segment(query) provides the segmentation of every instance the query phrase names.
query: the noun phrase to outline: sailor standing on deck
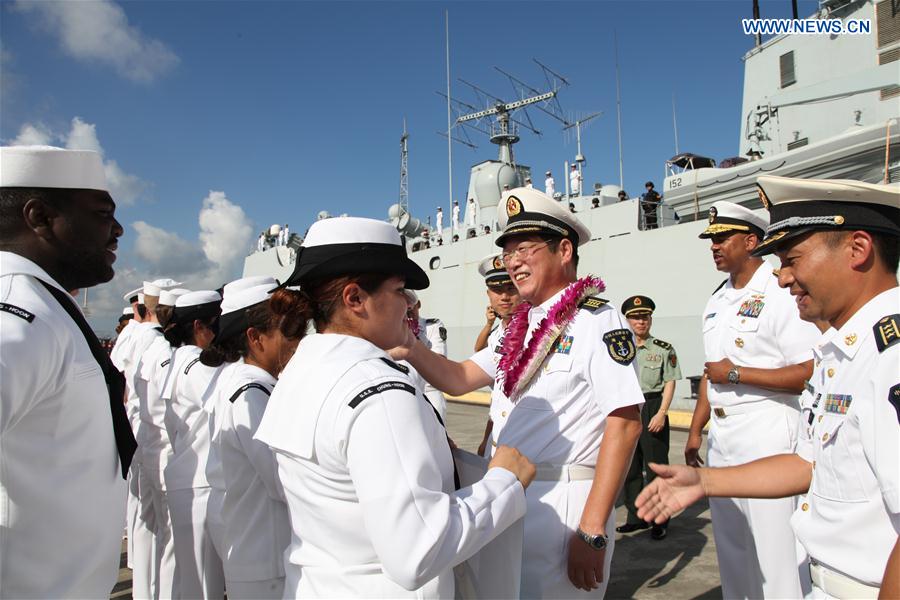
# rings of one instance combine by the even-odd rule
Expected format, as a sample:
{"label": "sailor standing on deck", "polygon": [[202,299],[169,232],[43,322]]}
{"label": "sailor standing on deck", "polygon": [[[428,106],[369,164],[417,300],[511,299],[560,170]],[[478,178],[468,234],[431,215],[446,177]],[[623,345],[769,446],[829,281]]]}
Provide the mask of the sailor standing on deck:
{"label": "sailor standing on deck", "polygon": [[285,556],[285,598],[336,597],[453,598],[455,589],[452,568],[474,554],[525,513],[525,491],[535,468],[513,448],[500,448],[482,480],[455,493],[456,471],[446,430],[432,407],[415,389],[404,368],[390,359],[385,349],[400,345],[411,333],[406,321],[408,301],[403,288],[422,289],[428,285],[427,275],[408,258],[399,234],[389,223],[350,217],[316,222],[303,242],[293,273],[284,285],[299,285],[305,306],[298,312],[306,322],[314,320],[317,332],[303,338],[275,387],[255,437],[270,446],[276,454],[279,478],[285,492],[293,537]]}
{"label": "sailor standing on deck", "polygon": [[[708,462],[716,468],[795,451],[800,407],[798,396],[812,371],[812,348],[821,333],[813,324],[802,321],[788,291],[778,287],[771,265],[752,255],[769,223],[767,218],[737,204],[716,201],[710,209],[709,225],[699,237],[710,240],[715,268],[730,275],[709,299],[703,314],[703,338],[707,362],[685,452],[687,464],[702,464],[697,454],[703,427],[714,414],[708,437]],[[713,498],[710,505],[723,593],[725,598],[790,598],[802,596],[803,557],[796,554],[794,536],[788,525],[797,501],[793,497],[775,500]]]}
{"label": "sailor standing on deck", "polygon": [[810,404],[805,406],[800,420],[797,453],[784,453],[734,467],[718,469],[671,466],[657,468],[658,478],[643,491],[637,502],[641,518],[662,520],[705,495],[768,498],[807,494],[790,522],[809,556],[813,598],[900,598],[900,366],[900,293],[896,278],[900,245],[900,185],[878,185],[846,180],[804,180],[767,176],[758,180],[762,201],[770,210],[772,223],[755,254],[776,253],[781,262],[778,280],[795,297],[801,318],[808,321],[827,321],[831,326],[814,347],[815,368],[808,385]]}
{"label": "sailor standing on deck", "polygon": [[89,287],[112,280],[117,241],[124,231],[115,217],[115,204],[108,192],[102,161],[96,152],[38,146],[0,147],[0,329],[2,336],[0,366],[0,598],[107,598],[117,578],[126,505],[126,477],[136,445],[124,408],[124,382],[67,290]]}
{"label": "sailor standing on deck", "polygon": [[460,209],[458,200],[454,200],[453,203],[451,220],[452,232],[453,235],[458,235],[460,232]]}
{"label": "sailor standing on deck", "polygon": [[435,220],[435,234],[433,237],[436,243],[437,240],[442,238],[443,224],[443,214],[441,206],[438,205]]}
{"label": "sailor standing on deck", "polygon": [[553,198],[555,194],[555,181],[551,174],[551,171],[547,170],[545,174],[545,192],[549,197]]}
{"label": "sailor standing on deck", "polygon": [[614,506],[641,429],[639,408],[644,401],[634,366],[635,348],[631,333],[616,310],[595,295],[605,287],[597,277],[576,278],[577,247],[591,238],[585,225],[548,196],[534,189],[516,188],[502,198],[500,221],[502,232],[496,243],[502,246],[505,265],[524,300],[506,329],[500,362],[495,364],[493,348],[486,348],[462,363],[451,362],[416,343],[394,352],[398,358],[405,358],[433,385],[456,396],[494,383],[491,402],[492,445],[515,445],[538,466],[538,475],[527,497],[528,510],[525,522],[522,597],[572,598],[576,588],[603,597],[608,581],[613,548]]}

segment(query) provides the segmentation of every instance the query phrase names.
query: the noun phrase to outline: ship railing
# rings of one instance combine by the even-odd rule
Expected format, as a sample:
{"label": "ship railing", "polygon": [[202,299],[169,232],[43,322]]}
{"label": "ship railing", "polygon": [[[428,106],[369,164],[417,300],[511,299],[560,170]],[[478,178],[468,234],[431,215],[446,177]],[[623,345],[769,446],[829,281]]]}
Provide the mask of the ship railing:
{"label": "ship railing", "polygon": [[638,229],[642,231],[661,228],[677,224],[680,222],[679,217],[674,209],[663,201],[659,202],[647,202],[640,198],[637,203],[638,207],[637,215],[638,223]]}

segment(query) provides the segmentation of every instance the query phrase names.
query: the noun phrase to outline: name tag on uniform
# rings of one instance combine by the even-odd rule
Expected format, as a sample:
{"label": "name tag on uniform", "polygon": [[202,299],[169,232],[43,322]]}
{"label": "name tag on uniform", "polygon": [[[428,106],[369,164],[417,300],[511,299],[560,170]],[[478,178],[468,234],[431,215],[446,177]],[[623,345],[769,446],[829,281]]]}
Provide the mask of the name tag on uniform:
{"label": "name tag on uniform", "polygon": [[556,345],[555,350],[556,353],[568,355],[570,353],[573,342],[573,336],[567,336],[569,335],[560,337]]}
{"label": "name tag on uniform", "polygon": [[851,404],[852,400],[852,395],[836,394],[828,394],[825,396],[824,411],[828,413],[845,415]]}
{"label": "name tag on uniform", "polygon": [[741,316],[754,318],[758,318],[764,306],[764,295],[754,295],[742,303],[737,314]]}

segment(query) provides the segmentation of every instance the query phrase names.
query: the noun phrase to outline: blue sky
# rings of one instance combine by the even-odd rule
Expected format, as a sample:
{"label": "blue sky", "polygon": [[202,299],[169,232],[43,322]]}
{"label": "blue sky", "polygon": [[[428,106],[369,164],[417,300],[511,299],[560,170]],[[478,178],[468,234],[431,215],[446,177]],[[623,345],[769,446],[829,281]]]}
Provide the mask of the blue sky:
{"label": "blue sky", "polygon": [[[661,185],[664,160],[674,154],[671,101],[675,94],[680,148],[720,159],[737,154],[743,77],[741,58],[754,42],[740,30],[740,19],[752,16],[750,0],[698,2],[141,2],[1,2],[2,80],[0,136],[4,144],[31,140],[102,149],[120,206],[117,214],[127,231],[120,243],[117,279],[96,293],[95,327],[116,307],[118,293],[147,276],[174,274],[195,287],[238,276],[244,255],[261,229],[278,221],[302,232],[321,210],[383,219],[398,193],[399,138],[404,117],[410,134],[410,206],[424,220],[440,202],[448,208],[446,140],[435,133],[446,128],[446,104],[434,91],[445,89],[444,10],[450,11],[452,95],[477,106],[480,99],[455,79],[460,76],[503,98],[514,99],[510,83],[492,68],[496,65],[539,88],[546,87],[534,57],[566,76],[571,84],[560,91],[561,106],[571,115],[605,112],[583,130],[582,145],[587,161],[585,182],[618,183],[613,30],[618,34],[626,189],[634,195],[648,178]],[[558,123],[534,109],[530,114],[543,136],[523,132],[515,157],[538,173],[550,168],[558,174],[576,152],[574,135],[564,135]],[[476,150],[454,145],[453,195],[462,198],[471,164],[496,156],[496,147],[475,133]],[[763,17],[790,17],[790,1],[762,2]],[[816,2],[800,1],[801,17],[813,13]]]}

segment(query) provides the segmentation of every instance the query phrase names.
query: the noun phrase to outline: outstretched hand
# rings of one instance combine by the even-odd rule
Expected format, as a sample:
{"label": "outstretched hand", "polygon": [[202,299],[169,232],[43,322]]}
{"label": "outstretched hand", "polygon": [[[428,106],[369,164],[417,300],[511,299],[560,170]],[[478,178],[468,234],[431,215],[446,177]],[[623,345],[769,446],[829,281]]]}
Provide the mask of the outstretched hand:
{"label": "outstretched hand", "polygon": [[644,488],[636,500],[637,516],[644,521],[662,524],[692,504],[706,495],[703,485],[703,481],[699,469],[683,465],[663,465],[650,463],[650,468],[658,475],[652,482]]}
{"label": "outstretched hand", "polygon": [[393,360],[406,360],[411,353],[413,347],[419,339],[411,329],[408,329],[406,338],[402,344],[386,351]]}

